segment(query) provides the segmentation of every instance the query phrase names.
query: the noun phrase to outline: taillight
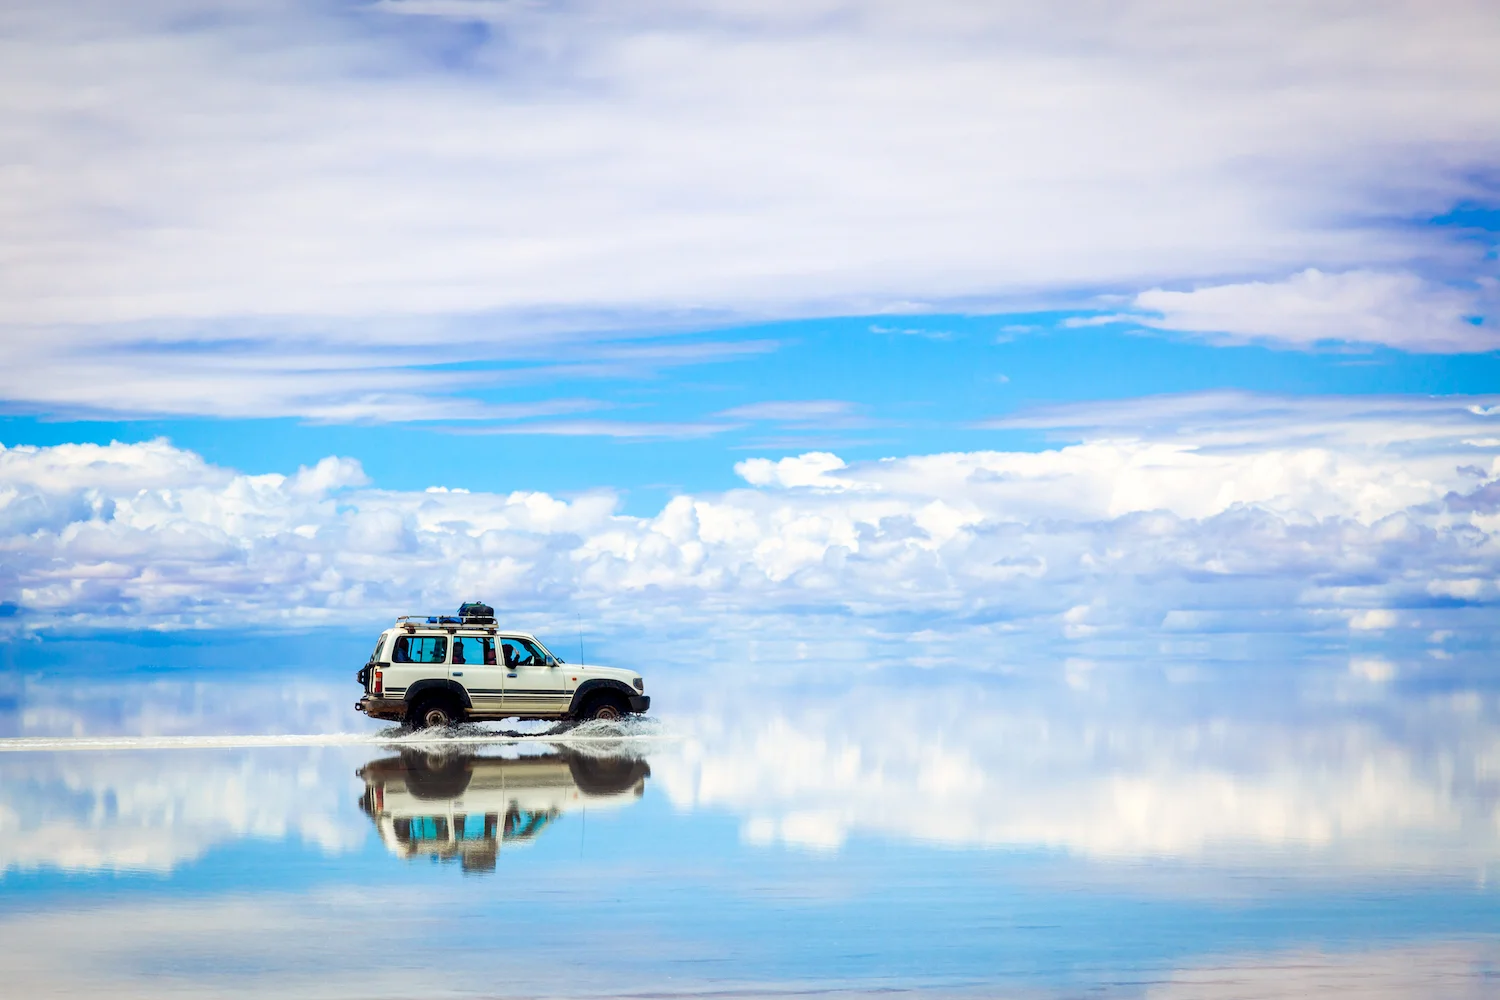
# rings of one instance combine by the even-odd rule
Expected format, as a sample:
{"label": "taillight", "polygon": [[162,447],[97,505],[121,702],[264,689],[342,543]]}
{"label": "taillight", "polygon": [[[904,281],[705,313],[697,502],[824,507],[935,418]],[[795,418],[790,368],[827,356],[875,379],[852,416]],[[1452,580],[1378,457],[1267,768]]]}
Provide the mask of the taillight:
{"label": "taillight", "polygon": [[374,673],[373,688],[372,693],[380,696],[383,692],[383,673],[377,669]]}

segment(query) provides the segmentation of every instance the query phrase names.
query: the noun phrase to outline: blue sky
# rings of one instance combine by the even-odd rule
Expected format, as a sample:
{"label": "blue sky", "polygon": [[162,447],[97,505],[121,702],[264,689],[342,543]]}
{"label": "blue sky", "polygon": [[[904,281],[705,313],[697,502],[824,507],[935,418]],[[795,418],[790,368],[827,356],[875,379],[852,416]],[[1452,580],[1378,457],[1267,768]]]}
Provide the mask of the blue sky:
{"label": "blue sky", "polygon": [[984,428],[985,421],[1050,404],[1226,389],[1279,394],[1487,394],[1500,385],[1500,354],[1416,354],[1387,348],[1332,345],[1307,351],[1253,344],[1219,346],[1125,325],[1068,328],[1067,319],[1088,314],[1033,313],[1001,315],[903,315],[791,321],[680,334],[635,343],[725,345],[727,357],[674,367],[587,378],[549,370],[549,363],[521,366],[439,365],[432,368],[499,375],[503,382],[466,391],[463,397],[494,404],[574,401],[581,411],[492,424],[443,421],[335,423],[296,418],[61,419],[55,414],[12,415],[0,424],[6,444],[133,441],[164,437],[217,463],[252,472],[286,471],[333,454],[356,457],[378,485],[415,491],[434,485],[500,492],[526,488],[566,493],[606,486],[623,492],[631,513],[652,514],[671,493],[723,489],[739,483],[732,466],[750,455],[778,457],[825,449],[849,460],[953,450],[1039,449],[1070,439],[1063,433]]}

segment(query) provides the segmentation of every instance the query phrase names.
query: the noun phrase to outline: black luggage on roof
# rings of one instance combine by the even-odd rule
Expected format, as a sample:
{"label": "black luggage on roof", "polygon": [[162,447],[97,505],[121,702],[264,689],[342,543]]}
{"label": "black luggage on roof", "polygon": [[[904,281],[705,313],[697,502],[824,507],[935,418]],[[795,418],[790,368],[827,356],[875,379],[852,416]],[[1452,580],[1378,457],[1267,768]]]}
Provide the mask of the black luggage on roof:
{"label": "black luggage on roof", "polygon": [[461,605],[459,609],[459,618],[465,624],[483,624],[490,625],[495,624],[494,609],[489,605],[479,602],[469,602]]}

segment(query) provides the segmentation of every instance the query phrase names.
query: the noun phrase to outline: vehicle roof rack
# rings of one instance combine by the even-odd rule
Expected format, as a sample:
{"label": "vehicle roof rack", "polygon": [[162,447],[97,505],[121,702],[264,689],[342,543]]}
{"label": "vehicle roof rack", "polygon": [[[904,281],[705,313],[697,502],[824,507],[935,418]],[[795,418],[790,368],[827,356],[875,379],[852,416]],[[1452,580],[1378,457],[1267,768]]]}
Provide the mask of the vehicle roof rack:
{"label": "vehicle roof rack", "polygon": [[457,615],[434,615],[412,614],[397,616],[396,623],[410,631],[421,625],[448,627],[482,628],[494,631],[497,624],[492,606],[478,602],[467,602],[461,606]]}
{"label": "vehicle roof rack", "polygon": [[474,630],[492,633],[497,631],[498,626],[491,622],[484,622],[473,620],[462,620],[455,616],[440,616],[414,614],[397,616],[394,624],[411,632],[419,627],[440,628],[451,632],[460,629]]}

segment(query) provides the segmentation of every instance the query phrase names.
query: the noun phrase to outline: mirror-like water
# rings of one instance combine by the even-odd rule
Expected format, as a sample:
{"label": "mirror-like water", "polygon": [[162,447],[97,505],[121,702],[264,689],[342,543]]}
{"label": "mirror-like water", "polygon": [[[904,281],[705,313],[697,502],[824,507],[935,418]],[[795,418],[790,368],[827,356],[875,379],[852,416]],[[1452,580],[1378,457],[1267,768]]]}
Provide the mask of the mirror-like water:
{"label": "mirror-like water", "polygon": [[109,681],[49,667],[11,672],[0,768],[0,971],[20,995],[532,996],[823,995],[1264,997],[1321,994],[1380,997],[1490,996],[1500,992],[1500,894],[1491,883],[1500,849],[1500,701],[1480,660],[1404,661],[1355,656],[1339,662],[1209,665],[1074,660],[1014,673],[883,669],[796,678],[668,672],[653,681],[661,712],[646,724],[493,740],[474,732],[428,741],[357,720],[347,679],[317,672],[235,680],[188,670],[125,670]]}

